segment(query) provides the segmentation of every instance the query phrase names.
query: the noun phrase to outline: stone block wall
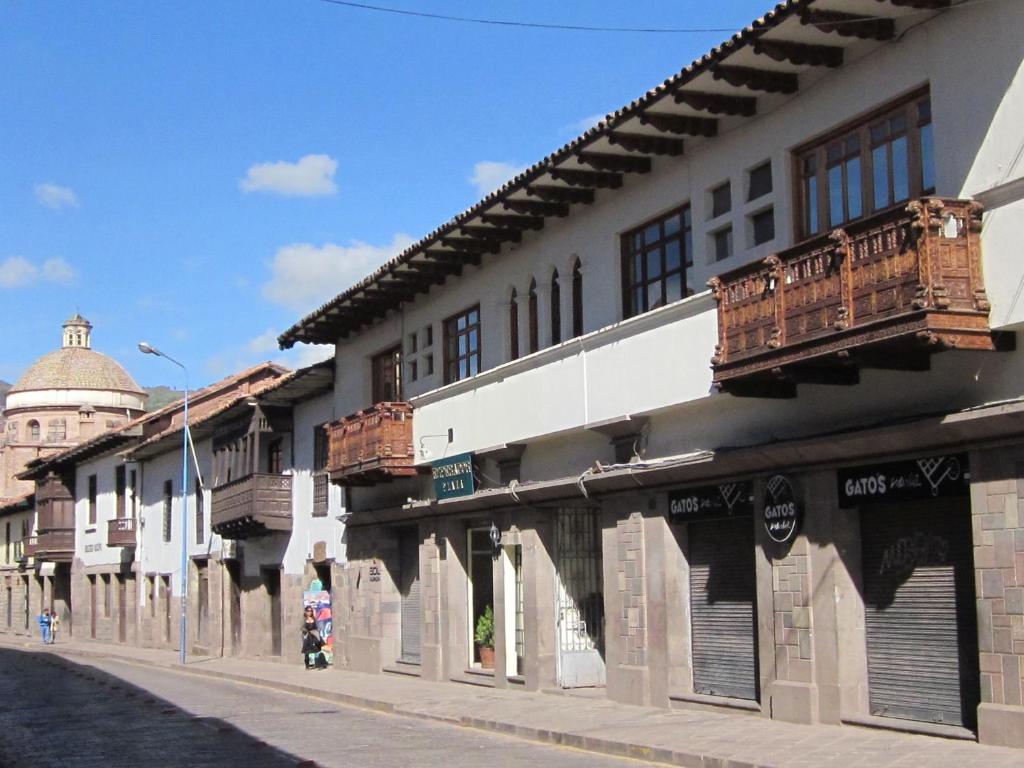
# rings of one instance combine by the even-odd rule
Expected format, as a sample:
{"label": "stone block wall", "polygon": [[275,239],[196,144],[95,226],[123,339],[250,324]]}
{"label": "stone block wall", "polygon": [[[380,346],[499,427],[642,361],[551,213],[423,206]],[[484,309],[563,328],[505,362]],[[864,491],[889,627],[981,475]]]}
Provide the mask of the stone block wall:
{"label": "stone block wall", "polygon": [[25,613],[26,595],[28,588],[24,574],[16,572],[12,572],[0,576],[0,633],[23,636],[30,634],[34,628],[32,624],[34,617],[30,611],[27,623]]}
{"label": "stone block wall", "polygon": [[773,560],[773,594],[775,637],[776,680],[806,683],[812,682],[814,658],[811,630],[811,600],[809,566],[809,556],[806,539],[801,539],[794,543],[793,547],[785,557]]}
{"label": "stone block wall", "polygon": [[628,666],[643,666],[647,664],[647,599],[644,542],[644,517],[636,512],[625,519],[617,521],[614,553],[618,596],[618,613],[611,627],[618,637],[622,663]]}

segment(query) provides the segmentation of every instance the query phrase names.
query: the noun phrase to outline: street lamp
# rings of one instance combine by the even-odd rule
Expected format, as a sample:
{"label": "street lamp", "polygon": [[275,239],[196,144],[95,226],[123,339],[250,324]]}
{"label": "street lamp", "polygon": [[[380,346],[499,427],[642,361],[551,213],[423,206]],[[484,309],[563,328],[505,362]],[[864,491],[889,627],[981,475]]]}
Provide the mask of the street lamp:
{"label": "street lamp", "polygon": [[186,659],[187,588],[188,533],[188,511],[187,507],[189,439],[188,406],[188,370],[183,364],[145,342],[139,342],[138,349],[143,353],[163,357],[181,368],[184,372],[185,380],[183,420],[183,443],[181,499],[182,503],[181,538],[181,610],[179,624],[179,661],[184,666]]}

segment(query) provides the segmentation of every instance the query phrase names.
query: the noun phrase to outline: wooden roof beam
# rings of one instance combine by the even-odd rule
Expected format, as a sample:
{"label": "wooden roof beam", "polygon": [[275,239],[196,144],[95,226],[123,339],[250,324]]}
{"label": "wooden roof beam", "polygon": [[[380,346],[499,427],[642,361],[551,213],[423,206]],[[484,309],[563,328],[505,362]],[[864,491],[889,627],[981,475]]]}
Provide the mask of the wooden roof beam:
{"label": "wooden roof beam", "polygon": [[471,237],[500,242],[520,242],[522,238],[522,234],[521,230],[515,229],[501,228],[489,226],[462,225],[460,228],[463,233]]}
{"label": "wooden roof beam", "polygon": [[746,87],[750,89],[772,93],[792,94],[798,90],[798,79],[796,74],[764,70],[755,68],[721,65],[715,65],[711,71],[714,80],[721,80],[735,87]]}
{"label": "wooden roof beam", "polygon": [[549,203],[573,203],[592,204],[595,198],[595,190],[591,188],[562,187],[546,185],[532,185],[526,188],[527,194]]}
{"label": "wooden roof beam", "polygon": [[675,102],[699,111],[705,111],[715,114],[750,117],[756,113],[756,97],[736,96],[702,92],[677,90],[674,95]]}
{"label": "wooden roof beam", "polygon": [[377,282],[384,290],[394,290],[400,292],[404,291],[409,292],[413,295],[427,293],[430,287],[436,280],[420,273],[408,272],[402,272],[400,273],[394,273],[394,279],[382,279]]}
{"label": "wooden roof beam", "polygon": [[486,224],[498,227],[507,227],[519,230],[529,230],[538,231],[543,229],[544,221],[543,217],[526,215],[510,214],[484,213],[480,218]]}
{"label": "wooden roof beam", "polygon": [[437,277],[446,277],[450,275],[460,275],[462,271],[462,266],[461,261],[448,261],[444,262],[435,260],[433,261],[411,261],[407,264],[412,270]]}
{"label": "wooden roof beam", "polygon": [[503,208],[520,214],[534,216],[549,216],[566,217],[570,211],[567,203],[560,203],[534,200],[508,199],[503,202]]}
{"label": "wooden roof beam", "polygon": [[639,115],[639,121],[641,125],[652,127],[661,132],[670,134],[709,137],[717,136],[718,126],[717,119],[665,113],[645,112]]}
{"label": "wooden roof beam", "polygon": [[937,10],[947,8],[951,5],[951,0],[876,0],[879,2],[888,2],[897,7],[904,7],[922,10]]}
{"label": "wooden roof beam", "polygon": [[785,41],[766,39],[762,37],[754,41],[753,50],[755,54],[767,56],[775,61],[788,63],[798,66],[823,66],[833,68],[841,66],[844,58],[844,49],[838,46],[816,45]]}
{"label": "wooden roof beam", "polygon": [[613,131],[608,134],[607,139],[612,146],[619,146],[628,151],[652,155],[679,156],[683,154],[685,144],[679,139],[648,135]]}
{"label": "wooden roof beam", "polygon": [[592,171],[555,167],[548,172],[555,181],[561,181],[572,186],[616,189],[621,187],[623,183],[623,176],[618,173]]}
{"label": "wooden roof beam", "polygon": [[444,247],[452,249],[456,251],[474,254],[495,254],[500,253],[501,241],[494,239],[486,239],[467,237],[456,237],[450,236],[441,238],[440,242]]}
{"label": "wooden roof beam", "polygon": [[647,157],[639,157],[582,151],[576,155],[578,161],[601,171],[640,173],[649,173],[651,169],[651,159]]}
{"label": "wooden roof beam", "polygon": [[461,265],[470,264],[477,266],[480,264],[480,254],[463,250],[440,251],[436,250],[427,250],[423,252],[426,257],[430,259],[447,263],[453,263]]}
{"label": "wooden roof beam", "polygon": [[882,41],[891,39],[895,34],[895,22],[891,19],[883,19],[835,11],[812,8],[804,8],[799,13],[801,24],[815,27],[825,33],[835,32],[841,36]]}

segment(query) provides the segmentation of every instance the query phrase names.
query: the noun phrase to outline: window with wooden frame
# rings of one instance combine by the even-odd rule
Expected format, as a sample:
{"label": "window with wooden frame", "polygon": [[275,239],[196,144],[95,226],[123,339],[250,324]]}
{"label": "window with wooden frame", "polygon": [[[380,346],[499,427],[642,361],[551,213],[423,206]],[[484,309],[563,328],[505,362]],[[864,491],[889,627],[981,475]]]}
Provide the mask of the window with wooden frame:
{"label": "window with wooden frame", "polygon": [[173,488],[171,480],[165,480],[163,486],[163,507],[162,530],[162,541],[168,544],[171,540],[172,518]]}
{"label": "window with wooden frame", "polygon": [[621,238],[623,281],[623,301],[624,317],[628,318],[652,310],[693,294],[693,261],[692,228],[690,206],[686,205],[623,234]]}
{"label": "window with wooden frame", "polygon": [[88,480],[88,523],[94,526],[97,522],[97,475],[89,475]]}
{"label": "window with wooden frame", "polygon": [[557,268],[552,273],[550,293],[551,345],[558,345],[561,341],[561,304],[559,278]]}
{"label": "window with wooden frame", "polygon": [[578,257],[573,264],[572,275],[572,332],[574,338],[583,335],[583,280],[581,263]]}
{"label": "window with wooden frame", "polygon": [[131,517],[134,520],[137,516],[137,471],[132,469],[129,473],[130,505]]}
{"label": "window with wooden frame", "polygon": [[314,427],[313,442],[313,506],[312,515],[316,517],[323,517],[328,514],[329,498],[329,479],[327,470],[329,458],[329,442],[326,424],[320,424]]}
{"label": "window with wooden frame", "polygon": [[509,331],[510,353],[510,360],[515,360],[520,356],[519,341],[519,310],[517,298],[517,292],[514,287],[511,291],[509,306]]}
{"label": "window with wooden frame", "polygon": [[481,342],[480,333],[481,329],[480,306],[476,305],[444,321],[445,383],[450,383],[474,376],[481,370]]}
{"label": "window with wooden frame", "polygon": [[115,514],[118,519],[125,517],[126,511],[126,469],[122,464],[115,468]]}
{"label": "window with wooden frame", "polygon": [[195,508],[195,544],[200,545],[204,542],[205,532],[205,502],[202,484],[197,476],[194,480]]}
{"label": "window with wooden frame", "polygon": [[402,353],[401,344],[376,355],[372,359],[372,394],[374,403],[383,402],[397,402],[402,400]]}
{"label": "window with wooden frame", "polygon": [[531,279],[528,294],[528,352],[533,353],[539,351],[539,329],[537,288],[535,279]]}
{"label": "window with wooden frame", "polygon": [[794,151],[799,196],[797,234],[799,238],[806,238],[935,191],[934,152],[929,91],[924,89],[832,131],[828,136]]}

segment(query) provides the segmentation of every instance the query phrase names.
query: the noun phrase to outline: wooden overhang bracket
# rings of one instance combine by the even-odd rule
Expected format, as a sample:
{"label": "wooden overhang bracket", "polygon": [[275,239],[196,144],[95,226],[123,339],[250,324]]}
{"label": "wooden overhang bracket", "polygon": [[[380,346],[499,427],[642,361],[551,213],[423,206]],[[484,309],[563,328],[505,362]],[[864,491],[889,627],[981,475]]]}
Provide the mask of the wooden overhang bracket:
{"label": "wooden overhang bracket", "polygon": [[475,254],[495,254],[500,253],[501,241],[493,239],[487,240],[477,238],[443,237],[439,241],[444,247],[453,249],[454,251]]}
{"label": "wooden overhang bracket", "polygon": [[785,62],[798,66],[822,66],[835,68],[843,65],[844,55],[844,49],[838,46],[818,45],[761,38],[753,42],[753,50],[755,54],[765,56],[779,62]]}
{"label": "wooden overhang bracket", "polygon": [[553,180],[562,182],[571,186],[616,189],[621,187],[623,183],[623,177],[621,173],[616,173],[554,167],[549,170],[549,174]]}
{"label": "wooden overhang bracket", "polygon": [[461,262],[445,262],[434,260],[436,261],[412,261],[408,262],[408,266],[413,270],[427,274],[444,276],[461,274],[462,267]]}
{"label": "wooden overhang bracket", "polygon": [[505,227],[514,228],[520,230],[527,230],[538,231],[544,228],[544,221],[543,217],[537,216],[510,214],[485,213],[481,215],[481,220],[486,224],[498,227]]}
{"label": "wooden overhang bracket", "polygon": [[650,173],[652,165],[651,159],[647,157],[640,157],[600,153],[596,152],[581,151],[576,154],[578,162],[602,171],[641,173]]}
{"label": "wooden overhang bracket", "polygon": [[775,93],[792,94],[798,90],[798,78],[796,74],[771,71],[754,68],[722,65],[717,65],[712,68],[711,72],[714,79],[723,81],[735,87],[744,87],[754,90]]}
{"label": "wooden overhang bracket", "polygon": [[525,189],[527,195],[538,198],[546,203],[561,204],[579,203],[586,204],[592,204],[595,198],[595,192],[593,188],[579,188],[561,187],[546,185],[531,185]]}
{"label": "wooden overhang bracket", "polygon": [[504,208],[520,214],[536,216],[544,216],[567,217],[569,212],[569,205],[565,203],[558,203],[539,200],[507,199],[502,204]]}
{"label": "wooden overhang bracket", "polygon": [[773,378],[747,378],[728,381],[721,381],[715,382],[714,386],[720,391],[733,396],[747,398],[753,397],[771,399],[794,399],[797,395],[797,386],[792,380]]}
{"label": "wooden overhang bracket", "polygon": [[893,19],[884,19],[836,11],[813,8],[804,8],[799,13],[801,24],[815,27],[825,33],[835,32],[841,36],[884,41],[891,39],[895,34],[895,24]]}
{"label": "wooden overhang bracket", "polygon": [[950,7],[952,0],[877,0],[877,2],[890,4],[897,7],[921,10],[938,10]]}
{"label": "wooden overhang bracket", "polygon": [[704,137],[714,137],[718,131],[718,120],[713,118],[707,118],[667,113],[648,112],[641,113],[638,117],[640,124],[644,126],[649,126],[663,133]]}
{"label": "wooden overhang bracket", "polygon": [[491,241],[500,243],[507,242],[520,242],[522,238],[521,230],[515,229],[506,229],[487,226],[461,225],[462,232],[469,237],[478,238],[485,241]]}
{"label": "wooden overhang bracket", "polygon": [[657,136],[612,131],[607,134],[607,141],[614,146],[619,146],[628,151],[648,154],[670,156],[681,156],[684,151],[684,145],[682,140]]}
{"label": "wooden overhang bracket", "polygon": [[685,105],[699,111],[705,111],[715,114],[750,117],[756,113],[756,97],[727,95],[702,92],[677,90],[673,96],[676,103]]}

